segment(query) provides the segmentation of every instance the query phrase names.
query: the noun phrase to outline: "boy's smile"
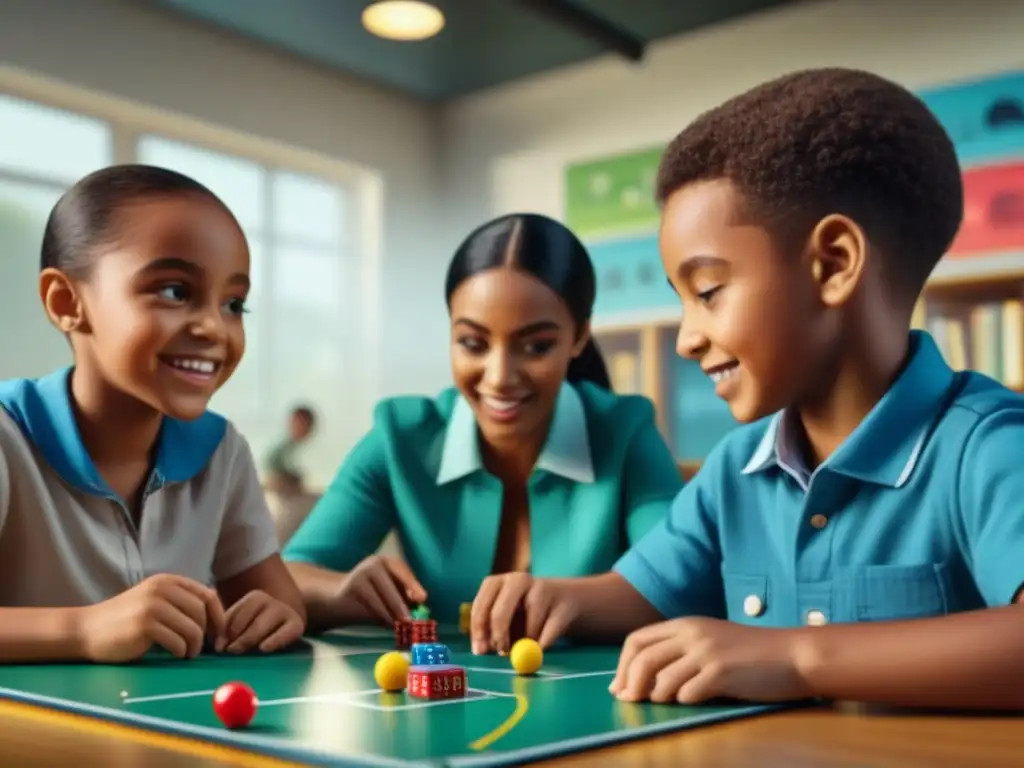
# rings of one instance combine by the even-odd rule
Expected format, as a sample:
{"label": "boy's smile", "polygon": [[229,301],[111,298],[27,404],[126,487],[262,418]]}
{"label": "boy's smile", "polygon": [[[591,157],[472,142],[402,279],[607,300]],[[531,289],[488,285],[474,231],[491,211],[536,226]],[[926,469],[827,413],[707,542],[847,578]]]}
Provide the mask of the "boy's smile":
{"label": "boy's smile", "polygon": [[727,402],[734,417],[741,422],[751,422],[781,409],[805,394],[805,388],[812,380],[826,327],[820,323],[820,297],[806,260],[798,254],[781,253],[767,229],[746,222],[741,197],[726,179],[693,183],[678,190],[666,200],[660,233],[660,247],[663,266],[670,283],[682,301],[684,313],[677,341],[678,354],[697,362],[714,383],[716,394]]}

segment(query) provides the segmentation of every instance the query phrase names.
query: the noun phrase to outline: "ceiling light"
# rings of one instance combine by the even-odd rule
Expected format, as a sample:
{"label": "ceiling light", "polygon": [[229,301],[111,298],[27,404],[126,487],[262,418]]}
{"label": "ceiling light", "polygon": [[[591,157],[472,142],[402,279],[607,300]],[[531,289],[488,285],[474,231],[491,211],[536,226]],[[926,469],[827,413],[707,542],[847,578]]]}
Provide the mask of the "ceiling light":
{"label": "ceiling light", "polygon": [[369,5],[362,13],[362,23],[367,30],[373,34],[386,39],[405,41],[414,41],[423,40],[437,35],[445,25],[445,17],[438,8],[428,3],[417,0],[380,0]]}

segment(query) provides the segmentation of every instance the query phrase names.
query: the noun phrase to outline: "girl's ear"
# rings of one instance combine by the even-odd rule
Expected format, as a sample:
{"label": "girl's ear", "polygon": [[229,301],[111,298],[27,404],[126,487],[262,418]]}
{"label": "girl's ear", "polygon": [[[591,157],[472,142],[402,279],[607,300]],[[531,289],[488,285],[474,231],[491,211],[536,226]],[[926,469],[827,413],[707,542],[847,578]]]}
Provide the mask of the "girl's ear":
{"label": "girl's ear", "polygon": [[87,322],[82,304],[74,283],[66,274],[56,268],[47,268],[41,272],[39,282],[40,297],[50,322],[59,330],[66,335],[76,332],[88,332]]}

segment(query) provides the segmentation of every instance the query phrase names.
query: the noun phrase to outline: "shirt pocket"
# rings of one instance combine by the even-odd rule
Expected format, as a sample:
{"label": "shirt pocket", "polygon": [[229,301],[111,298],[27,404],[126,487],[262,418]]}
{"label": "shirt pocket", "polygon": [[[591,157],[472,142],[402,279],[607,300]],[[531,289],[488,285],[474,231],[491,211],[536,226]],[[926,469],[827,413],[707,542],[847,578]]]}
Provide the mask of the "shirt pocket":
{"label": "shirt pocket", "polygon": [[851,594],[856,621],[875,621],[923,618],[946,615],[949,604],[948,583],[948,568],[943,562],[913,565],[879,565],[860,568],[852,575]]}
{"label": "shirt pocket", "polygon": [[726,604],[726,613],[729,620],[734,622],[753,625],[765,624],[769,609],[769,579],[765,576],[728,572],[723,572],[723,581]]}

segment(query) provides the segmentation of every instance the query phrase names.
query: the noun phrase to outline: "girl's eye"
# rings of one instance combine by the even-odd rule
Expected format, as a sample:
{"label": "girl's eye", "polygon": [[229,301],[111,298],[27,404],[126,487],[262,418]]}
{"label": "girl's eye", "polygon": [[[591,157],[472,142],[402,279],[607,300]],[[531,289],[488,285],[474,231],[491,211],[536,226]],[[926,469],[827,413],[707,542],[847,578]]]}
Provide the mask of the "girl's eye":
{"label": "girl's eye", "polygon": [[245,300],[240,298],[229,299],[226,305],[227,311],[234,315],[241,315],[248,312],[246,305]]}
{"label": "girl's eye", "polygon": [[160,288],[156,293],[162,298],[176,302],[185,302],[188,298],[188,292],[185,284],[170,284]]}
{"label": "girl's eye", "polygon": [[697,295],[699,300],[703,303],[708,304],[717,293],[721,290],[722,286],[717,286],[698,293]]}
{"label": "girl's eye", "polygon": [[471,337],[464,337],[459,339],[459,343],[463,348],[472,353],[478,353],[483,351],[486,349],[486,345],[481,340]]}

